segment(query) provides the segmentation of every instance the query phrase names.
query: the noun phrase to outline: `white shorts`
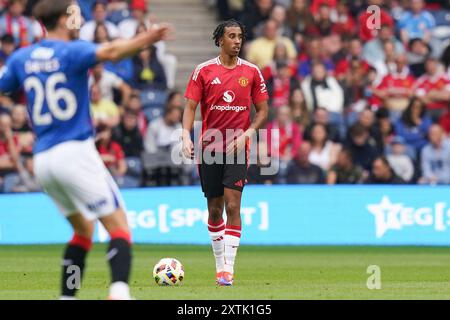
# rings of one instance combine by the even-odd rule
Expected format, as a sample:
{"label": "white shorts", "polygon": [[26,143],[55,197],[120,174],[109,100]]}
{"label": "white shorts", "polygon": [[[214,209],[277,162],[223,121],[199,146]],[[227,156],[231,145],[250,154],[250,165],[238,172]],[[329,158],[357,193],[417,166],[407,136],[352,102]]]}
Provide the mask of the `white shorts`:
{"label": "white shorts", "polygon": [[119,189],[103,162],[95,146],[93,138],[83,141],[70,141],[59,144],[50,149],[40,153],[36,154],[34,164],[35,175],[45,190],[57,204],[63,215],[67,217],[76,213],[80,213],[89,220],[94,220],[111,214],[119,208],[125,209],[123,200],[120,194]]}

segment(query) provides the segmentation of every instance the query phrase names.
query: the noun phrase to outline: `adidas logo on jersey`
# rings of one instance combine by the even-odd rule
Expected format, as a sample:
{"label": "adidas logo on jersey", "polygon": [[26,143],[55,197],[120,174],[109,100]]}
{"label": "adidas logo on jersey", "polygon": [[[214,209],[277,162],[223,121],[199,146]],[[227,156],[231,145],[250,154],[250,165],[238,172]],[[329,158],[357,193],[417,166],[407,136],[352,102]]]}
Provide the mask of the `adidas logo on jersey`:
{"label": "adidas logo on jersey", "polygon": [[219,78],[217,77],[210,83],[213,84],[221,84],[221,82]]}

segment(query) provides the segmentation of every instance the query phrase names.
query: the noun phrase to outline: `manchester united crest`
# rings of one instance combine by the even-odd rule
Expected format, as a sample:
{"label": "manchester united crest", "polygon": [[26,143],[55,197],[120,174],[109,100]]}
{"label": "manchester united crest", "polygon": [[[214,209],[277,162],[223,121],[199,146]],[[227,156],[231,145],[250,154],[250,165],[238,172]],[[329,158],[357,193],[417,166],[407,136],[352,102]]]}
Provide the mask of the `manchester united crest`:
{"label": "manchester united crest", "polygon": [[249,83],[249,82],[248,78],[242,77],[240,77],[238,81],[241,87],[246,87]]}

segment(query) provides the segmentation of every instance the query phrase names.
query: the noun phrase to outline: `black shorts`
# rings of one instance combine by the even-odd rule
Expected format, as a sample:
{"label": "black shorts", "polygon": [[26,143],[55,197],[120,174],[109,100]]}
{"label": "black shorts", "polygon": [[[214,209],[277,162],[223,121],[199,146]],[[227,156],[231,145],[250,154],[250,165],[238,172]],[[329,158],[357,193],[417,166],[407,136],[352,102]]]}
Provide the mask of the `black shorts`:
{"label": "black shorts", "polygon": [[224,154],[213,154],[215,159],[223,159],[219,163],[202,160],[198,167],[202,190],[206,198],[220,197],[224,195],[224,187],[242,192],[247,181],[247,175],[248,165],[247,152],[242,151],[245,153],[227,159]]}

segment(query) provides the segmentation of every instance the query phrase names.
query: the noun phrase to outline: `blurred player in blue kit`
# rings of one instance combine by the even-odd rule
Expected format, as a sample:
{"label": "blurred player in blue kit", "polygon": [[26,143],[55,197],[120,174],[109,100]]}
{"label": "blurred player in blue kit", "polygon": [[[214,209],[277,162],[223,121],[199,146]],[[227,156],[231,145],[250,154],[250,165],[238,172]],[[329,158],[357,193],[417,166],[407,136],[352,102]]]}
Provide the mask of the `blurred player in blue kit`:
{"label": "blurred player in blue kit", "polygon": [[132,256],[131,251],[131,236],[126,217],[124,204],[118,188],[102,161],[95,147],[94,138],[94,130],[90,114],[88,87],[88,69],[103,61],[116,61],[135,54],[158,41],[168,39],[173,28],[167,24],[154,25],[148,30],[129,40],[117,40],[99,45],[74,39],[78,33],[71,20],[75,18],[67,12],[73,12],[73,0],[41,0],[34,8],[33,14],[46,28],[48,34],[45,39],[35,44],[16,51],[8,60],[6,65],[0,72],[0,91],[4,93],[13,93],[22,87],[25,92],[28,110],[37,139],[34,150],[36,176],[44,188],[73,227],[74,235],[65,250],[63,261],[61,299],[74,299],[76,292],[79,287],[72,277],[78,272],[81,280],[85,266],[85,259],[91,247],[95,220],[99,220],[110,235],[110,240],[107,257],[111,271],[111,284],[108,298],[115,300],[130,299],[129,280]]}

